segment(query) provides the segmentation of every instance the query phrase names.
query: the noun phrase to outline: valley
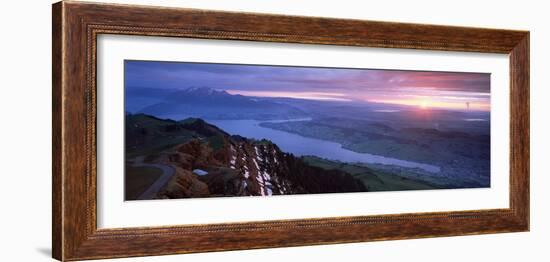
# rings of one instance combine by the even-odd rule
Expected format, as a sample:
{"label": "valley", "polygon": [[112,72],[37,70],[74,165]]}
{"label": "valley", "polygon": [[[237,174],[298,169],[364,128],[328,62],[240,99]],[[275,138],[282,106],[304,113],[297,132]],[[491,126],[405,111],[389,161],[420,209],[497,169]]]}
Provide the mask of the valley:
{"label": "valley", "polygon": [[149,104],[136,112],[126,112],[125,122],[126,156],[126,176],[127,200],[146,199],[245,196],[268,196],[273,195],[413,190],[490,187],[490,121],[488,113],[472,111],[423,110],[411,107],[385,104],[330,101],[316,101],[301,99],[249,97],[203,87],[174,91],[164,97],[140,98],[135,101],[147,100]]}

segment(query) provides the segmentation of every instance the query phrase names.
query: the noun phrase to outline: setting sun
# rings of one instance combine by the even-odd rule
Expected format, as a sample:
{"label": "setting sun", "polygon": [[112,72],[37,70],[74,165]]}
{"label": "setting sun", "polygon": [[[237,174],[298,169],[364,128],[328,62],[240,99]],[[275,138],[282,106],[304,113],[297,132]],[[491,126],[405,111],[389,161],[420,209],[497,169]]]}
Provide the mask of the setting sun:
{"label": "setting sun", "polygon": [[420,108],[423,109],[427,109],[429,106],[429,102],[426,100],[422,100],[420,103]]}

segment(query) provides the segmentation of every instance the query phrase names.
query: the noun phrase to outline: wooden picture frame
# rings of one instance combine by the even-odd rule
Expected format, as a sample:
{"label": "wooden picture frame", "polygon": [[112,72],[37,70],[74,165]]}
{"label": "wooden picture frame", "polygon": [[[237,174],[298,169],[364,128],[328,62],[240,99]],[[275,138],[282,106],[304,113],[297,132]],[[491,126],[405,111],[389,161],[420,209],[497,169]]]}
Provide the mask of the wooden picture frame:
{"label": "wooden picture frame", "polygon": [[[449,236],[529,231],[529,32],[492,29],[304,17],[211,11],[187,9],[104,4],[64,1],[53,5],[53,82],[53,138],[53,231],[52,235],[53,257],[62,261],[76,260],[262,248]],[[187,225],[139,228],[97,229],[96,142],[96,42],[99,34],[110,34],[240,40],[352,46],[494,53],[509,54],[510,61],[510,207],[505,209],[364,216],[287,220],[261,222]]]}

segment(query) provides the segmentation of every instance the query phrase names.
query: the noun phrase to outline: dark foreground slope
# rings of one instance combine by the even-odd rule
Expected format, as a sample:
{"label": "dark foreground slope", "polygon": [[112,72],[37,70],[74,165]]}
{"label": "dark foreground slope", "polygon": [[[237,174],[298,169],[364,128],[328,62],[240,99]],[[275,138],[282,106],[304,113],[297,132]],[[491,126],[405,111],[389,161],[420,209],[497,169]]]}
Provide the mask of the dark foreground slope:
{"label": "dark foreground slope", "polygon": [[[346,172],[335,170],[328,170],[308,164],[302,159],[283,152],[274,144],[266,140],[259,141],[236,136],[231,136],[222,130],[200,119],[192,118],[181,121],[165,120],[142,114],[130,115],[126,115],[126,161],[128,167],[135,167],[138,159],[156,165],[165,165],[173,169],[174,173],[168,182],[153,198],[184,198],[222,196],[244,196],[354,192],[363,192],[368,190],[362,182]],[[132,188],[132,180],[137,176],[126,173],[126,189]]]}

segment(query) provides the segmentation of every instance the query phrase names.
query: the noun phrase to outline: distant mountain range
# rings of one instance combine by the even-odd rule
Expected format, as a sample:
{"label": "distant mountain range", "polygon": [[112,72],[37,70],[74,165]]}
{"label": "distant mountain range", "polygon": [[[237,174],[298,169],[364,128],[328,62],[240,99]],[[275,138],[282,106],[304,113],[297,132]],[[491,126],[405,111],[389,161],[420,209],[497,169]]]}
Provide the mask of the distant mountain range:
{"label": "distant mountain range", "polygon": [[258,120],[295,118],[306,117],[307,113],[300,109],[291,105],[282,103],[272,99],[266,99],[250,97],[239,95],[232,95],[224,91],[206,87],[193,87],[191,88],[174,91],[169,93],[163,98],[154,103],[137,110],[137,112],[163,117],[182,119],[189,117],[198,117],[206,119],[254,119]]}

